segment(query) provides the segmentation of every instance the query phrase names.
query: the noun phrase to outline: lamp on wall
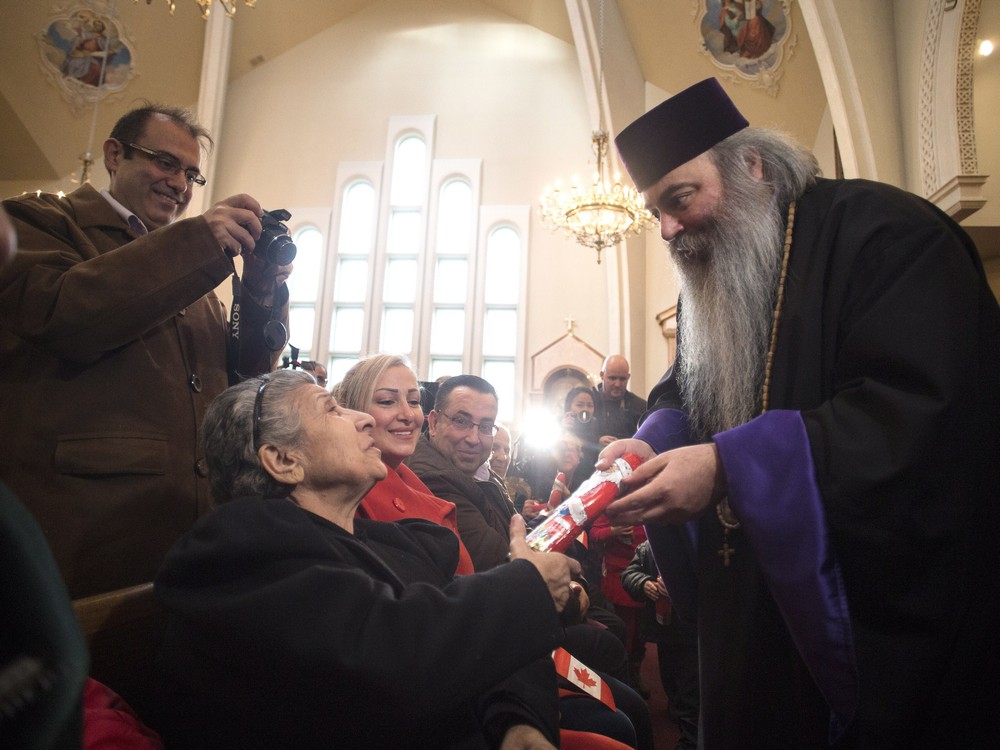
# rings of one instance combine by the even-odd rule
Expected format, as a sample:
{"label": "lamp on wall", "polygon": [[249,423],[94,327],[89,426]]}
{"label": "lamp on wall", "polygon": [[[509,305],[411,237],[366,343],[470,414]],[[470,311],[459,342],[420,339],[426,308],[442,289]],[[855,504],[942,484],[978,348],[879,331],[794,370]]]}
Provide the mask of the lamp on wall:
{"label": "lamp on wall", "polygon": [[[200,8],[203,19],[207,19],[210,16],[213,0],[194,0]],[[237,0],[219,0],[227,16],[232,17],[236,14]],[[174,13],[176,6],[175,0],[166,0],[171,16]],[[243,0],[246,6],[251,8],[255,7],[257,0]],[[146,0],[148,6],[153,0]],[[133,0],[137,4],[139,0]]]}
{"label": "lamp on wall", "polygon": [[586,189],[576,182],[567,190],[558,183],[547,188],[541,198],[541,218],[543,223],[554,231],[561,231],[572,237],[581,245],[597,250],[597,263],[601,263],[601,250],[615,246],[630,235],[638,234],[655,224],[654,218],[645,208],[642,199],[633,187],[622,184],[620,176],[616,174],[613,181],[609,181],[608,152],[608,134],[604,128],[602,104],[604,75],[603,62],[604,30],[604,4],[601,0],[599,26],[599,52],[600,74],[598,93],[598,129],[591,135],[597,163],[592,185]]}

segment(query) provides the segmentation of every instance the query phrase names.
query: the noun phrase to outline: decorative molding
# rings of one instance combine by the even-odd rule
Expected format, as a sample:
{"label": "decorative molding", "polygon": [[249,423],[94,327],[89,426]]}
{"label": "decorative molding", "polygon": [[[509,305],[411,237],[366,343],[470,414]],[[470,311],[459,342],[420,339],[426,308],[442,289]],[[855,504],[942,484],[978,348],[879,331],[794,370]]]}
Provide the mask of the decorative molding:
{"label": "decorative molding", "polygon": [[937,166],[934,117],[936,104],[935,95],[936,66],[940,52],[941,29],[944,6],[943,0],[931,0],[927,6],[927,13],[923,39],[923,55],[921,61],[919,88],[919,149],[921,169],[922,191],[924,195],[929,195],[937,189],[939,182]]}
{"label": "decorative molding", "polygon": [[929,0],[923,43],[924,53],[921,64],[919,92],[919,148],[922,193],[957,220],[969,216],[985,204],[980,188],[988,176],[979,175],[974,120],[974,62],[976,33],[981,7],[981,0],[963,0],[960,18],[946,16],[946,12],[957,6],[944,0]]}
{"label": "decorative molding", "polygon": [[954,177],[932,194],[927,198],[958,223],[984,206],[986,202],[982,189],[989,176],[984,175],[959,175]]}
{"label": "decorative molding", "polygon": [[676,339],[677,323],[676,317],[678,308],[674,305],[662,311],[655,316],[656,323],[660,327],[662,335],[667,339]]}
{"label": "decorative molding", "polygon": [[44,75],[60,92],[77,113],[106,98],[112,101],[123,98],[123,91],[137,74],[135,45],[131,34],[112,13],[112,8],[106,0],[78,0],[56,7],[42,31],[36,34],[41,59],[40,66]]}
{"label": "decorative molding", "polygon": [[963,8],[960,31],[957,66],[956,85],[956,113],[958,125],[959,149],[959,157],[962,174],[975,175],[978,171],[975,126],[974,125],[974,65],[976,45],[976,35],[981,7],[981,0],[966,0]]}
{"label": "decorative molding", "polygon": [[[783,75],[782,63],[791,58],[797,43],[797,36],[791,32],[791,0],[693,0],[692,16],[700,28],[700,49],[722,72],[718,77],[734,83],[748,83],[751,87],[760,88],[773,97],[779,93],[779,82]],[[724,7],[729,9],[730,24],[725,23]],[[755,34],[747,32],[755,28],[759,31]],[[749,26],[756,20],[756,27]]]}
{"label": "decorative molding", "polygon": [[594,373],[599,373],[604,360],[604,355],[593,347],[577,337],[570,331],[530,356],[531,370],[530,398],[536,403],[544,397],[547,385],[552,377],[564,370],[572,370],[584,377],[593,385],[598,381]]}
{"label": "decorative molding", "polygon": [[655,320],[660,329],[663,336],[667,343],[668,352],[667,363],[667,367],[672,366],[676,353],[677,321],[677,306],[675,305],[662,311],[655,316]]}

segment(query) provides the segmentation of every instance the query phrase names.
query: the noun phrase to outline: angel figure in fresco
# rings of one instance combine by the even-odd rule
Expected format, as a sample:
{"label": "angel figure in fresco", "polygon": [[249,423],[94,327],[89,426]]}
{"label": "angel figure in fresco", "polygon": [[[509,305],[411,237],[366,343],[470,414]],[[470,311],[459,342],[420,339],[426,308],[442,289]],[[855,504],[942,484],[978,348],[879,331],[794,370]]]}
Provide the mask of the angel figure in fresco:
{"label": "angel figure in fresco", "polygon": [[102,65],[108,48],[108,38],[104,21],[98,17],[85,11],[74,14],[74,27],[75,35],[65,56],[61,70],[64,76],[75,79],[84,84],[96,87],[100,86]]}
{"label": "angel figure in fresco", "polygon": [[719,14],[719,28],[723,36],[723,52],[739,53],[739,44],[737,40],[742,27],[745,23],[746,17],[743,0],[722,0],[722,4]]}

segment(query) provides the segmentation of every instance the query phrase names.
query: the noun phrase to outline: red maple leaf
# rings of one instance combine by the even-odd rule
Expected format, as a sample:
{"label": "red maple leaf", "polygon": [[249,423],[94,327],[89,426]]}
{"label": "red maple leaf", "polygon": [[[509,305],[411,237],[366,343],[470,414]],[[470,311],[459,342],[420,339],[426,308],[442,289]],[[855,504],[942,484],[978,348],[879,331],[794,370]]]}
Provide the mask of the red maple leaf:
{"label": "red maple leaf", "polygon": [[589,687],[596,687],[598,683],[593,679],[586,668],[581,669],[579,668],[574,668],[574,673],[577,679],[580,683]]}

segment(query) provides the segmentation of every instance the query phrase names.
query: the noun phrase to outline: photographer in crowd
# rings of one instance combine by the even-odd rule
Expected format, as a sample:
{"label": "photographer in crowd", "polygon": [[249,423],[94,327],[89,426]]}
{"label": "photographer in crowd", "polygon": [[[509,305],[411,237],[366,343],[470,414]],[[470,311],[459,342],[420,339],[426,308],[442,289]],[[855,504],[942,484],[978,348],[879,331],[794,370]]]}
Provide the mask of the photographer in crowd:
{"label": "photographer in crowd", "polygon": [[[187,110],[152,104],[128,112],[117,122],[102,149],[111,184],[100,192],[87,183],[66,197],[30,194],[3,202],[19,236],[18,253],[0,275],[0,400],[5,426],[0,439],[0,475],[38,519],[73,599],[151,580],[169,548],[209,506],[205,465],[197,447],[197,432],[209,402],[232,382],[271,370],[287,339],[287,259],[271,263],[254,252],[266,220],[268,238],[288,240],[271,232],[285,228],[265,215],[258,201],[245,193],[224,199],[200,216],[178,220],[205,179],[198,170],[203,148],[213,141]],[[233,276],[235,325],[229,326],[224,305],[212,290]],[[242,281],[237,277],[233,258],[243,255]]]}

